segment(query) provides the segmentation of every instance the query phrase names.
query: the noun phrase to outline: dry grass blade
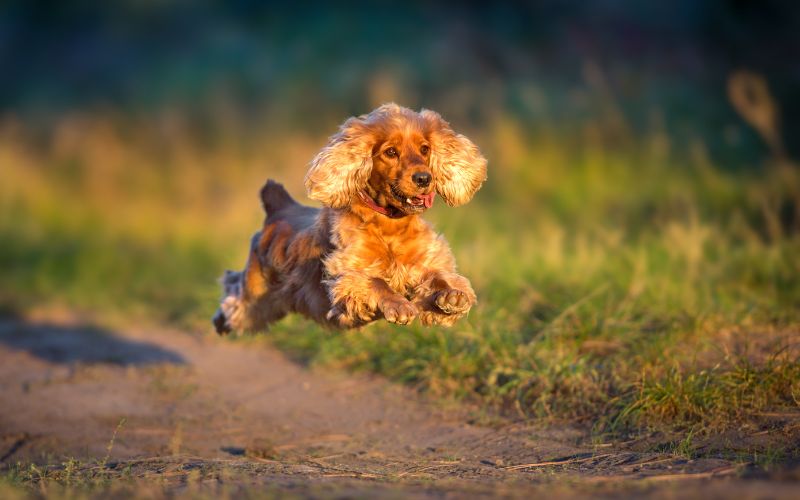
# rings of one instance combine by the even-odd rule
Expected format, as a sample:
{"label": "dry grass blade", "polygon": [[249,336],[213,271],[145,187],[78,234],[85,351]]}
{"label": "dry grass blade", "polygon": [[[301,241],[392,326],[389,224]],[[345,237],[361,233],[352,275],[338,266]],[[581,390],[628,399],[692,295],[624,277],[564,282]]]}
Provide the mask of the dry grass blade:
{"label": "dry grass blade", "polygon": [[662,463],[676,460],[675,457],[670,457],[659,459],[656,457],[637,462],[629,464],[630,467],[641,466],[645,465],[649,466]]}
{"label": "dry grass blade", "polygon": [[379,477],[373,474],[352,472],[354,473],[338,473],[322,474],[322,477],[329,478],[345,477],[362,478],[375,478]]}
{"label": "dry grass blade", "polygon": [[512,466],[506,467],[505,470],[516,470],[549,466],[554,465],[562,465],[586,462],[611,456],[614,454],[603,454],[584,458],[544,462],[524,464],[520,464]]}
{"label": "dry grass blade", "polygon": [[653,482],[668,481],[682,480],[701,479],[715,477],[726,476],[734,474],[738,471],[738,467],[734,466],[735,467],[723,467],[706,472],[698,473],[673,474],[652,476],[641,478],[644,480]]}
{"label": "dry grass blade", "polygon": [[442,467],[448,467],[457,465],[457,463],[444,463],[442,464],[431,465],[423,467],[405,471],[397,475],[397,477],[404,477],[411,474],[415,474],[423,472],[429,470]]}
{"label": "dry grass blade", "polygon": [[697,473],[680,473],[660,475],[642,476],[629,475],[623,476],[616,475],[591,478],[586,480],[587,483],[609,483],[634,481],[661,482],[690,480],[729,476],[737,473],[739,466],[726,467],[728,466],[705,472]]}
{"label": "dry grass blade", "polygon": [[756,412],[752,415],[771,418],[792,419],[796,419],[800,418],[800,413],[794,413],[784,412],[786,413],[778,412]]}

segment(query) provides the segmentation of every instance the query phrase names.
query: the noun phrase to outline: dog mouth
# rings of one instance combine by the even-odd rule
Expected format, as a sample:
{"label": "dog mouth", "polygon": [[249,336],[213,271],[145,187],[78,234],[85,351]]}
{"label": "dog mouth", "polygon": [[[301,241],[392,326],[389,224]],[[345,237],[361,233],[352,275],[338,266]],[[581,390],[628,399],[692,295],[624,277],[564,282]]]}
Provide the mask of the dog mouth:
{"label": "dog mouth", "polygon": [[430,193],[411,196],[405,194],[396,186],[392,184],[391,189],[392,195],[402,204],[403,208],[411,211],[420,212],[432,207],[435,195],[435,191],[431,191]]}

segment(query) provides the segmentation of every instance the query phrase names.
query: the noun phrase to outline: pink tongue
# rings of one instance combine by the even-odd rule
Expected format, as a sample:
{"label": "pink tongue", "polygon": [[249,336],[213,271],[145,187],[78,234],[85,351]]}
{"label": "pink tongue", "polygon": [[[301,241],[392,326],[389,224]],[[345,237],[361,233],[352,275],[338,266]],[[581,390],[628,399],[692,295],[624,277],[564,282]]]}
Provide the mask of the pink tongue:
{"label": "pink tongue", "polygon": [[415,206],[419,206],[423,205],[427,208],[430,208],[433,204],[433,200],[436,192],[431,192],[430,194],[417,196],[410,198],[410,203]]}

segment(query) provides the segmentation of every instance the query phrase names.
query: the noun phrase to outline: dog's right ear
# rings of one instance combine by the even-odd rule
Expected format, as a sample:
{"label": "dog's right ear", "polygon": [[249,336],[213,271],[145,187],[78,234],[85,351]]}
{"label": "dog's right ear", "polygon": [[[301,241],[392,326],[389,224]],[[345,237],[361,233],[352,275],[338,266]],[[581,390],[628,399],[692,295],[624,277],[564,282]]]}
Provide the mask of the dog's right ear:
{"label": "dog's right ear", "polygon": [[419,113],[429,126],[429,137],[431,144],[431,156],[430,163],[436,183],[436,190],[449,206],[458,206],[468,202],[486,179],[487,160],[483,157],[477,146],[465,136],[455,133],[447,122],[438,113],[424,109]]}
{"label": "dog's right ear", "polygon": [[333,208],[342,208],[348,206],[353,198],[366,184],[372,169],[372,150],[375,143],[375,137],[365,120],[365,116],[351,118],[342,124],[338,133],[330,137],[328,144],[319,152],[311,162],[304,183],[309,197]]}

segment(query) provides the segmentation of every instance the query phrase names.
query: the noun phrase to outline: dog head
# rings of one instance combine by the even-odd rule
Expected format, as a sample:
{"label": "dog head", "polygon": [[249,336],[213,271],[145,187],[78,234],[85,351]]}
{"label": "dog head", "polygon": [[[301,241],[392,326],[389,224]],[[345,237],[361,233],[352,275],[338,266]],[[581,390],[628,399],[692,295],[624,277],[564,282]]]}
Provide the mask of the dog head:
{"label": "dog head", "polygon": [[418,113],[390,102],[381,106],[368,114],[348,119],[312,161],[304,182],[310,198],[334,208],[348,207],[361,191],[378,205],[401,216],[421,213],[432,205],[434,193],[438,193],[452,207],[468,202],[486,178],[486,161],[476,146],[467,138],[454,132],[438,113],[425,109]]}

